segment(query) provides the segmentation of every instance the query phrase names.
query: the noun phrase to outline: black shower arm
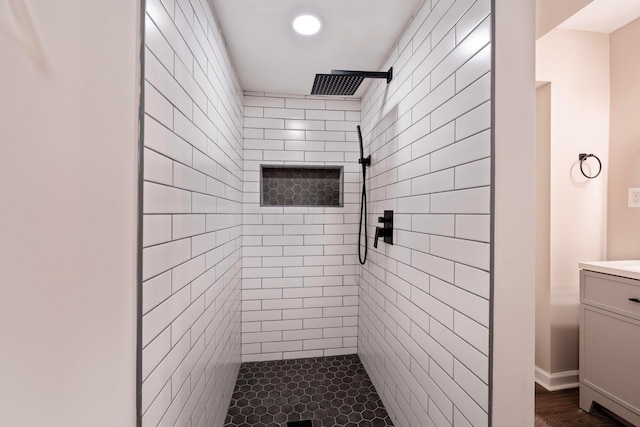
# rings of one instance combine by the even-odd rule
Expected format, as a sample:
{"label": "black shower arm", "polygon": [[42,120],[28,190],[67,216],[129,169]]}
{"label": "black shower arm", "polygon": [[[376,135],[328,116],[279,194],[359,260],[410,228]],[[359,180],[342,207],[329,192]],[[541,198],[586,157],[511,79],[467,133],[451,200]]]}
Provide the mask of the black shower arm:
{"label": "black shower arm", "polygon": [[337,75],[347,75],[356,77],[371,78],[381,78],[386,79],[388,84],[392,80],[393,76],[393,66],[387,72],[367,71],[362,71],[340,70],[332,70],[330,74]]}

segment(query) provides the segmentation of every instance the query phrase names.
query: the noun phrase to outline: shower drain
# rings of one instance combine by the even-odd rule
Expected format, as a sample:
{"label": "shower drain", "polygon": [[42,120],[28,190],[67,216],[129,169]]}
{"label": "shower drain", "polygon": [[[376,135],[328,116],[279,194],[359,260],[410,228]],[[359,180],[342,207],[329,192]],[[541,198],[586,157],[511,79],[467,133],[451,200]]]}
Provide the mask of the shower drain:
{"label": "shower drain", "polygon": [[287,422],[287,426],[285,427],[312,427],[312,421],[310,420],[304,420],[300,421],[291,421]]}

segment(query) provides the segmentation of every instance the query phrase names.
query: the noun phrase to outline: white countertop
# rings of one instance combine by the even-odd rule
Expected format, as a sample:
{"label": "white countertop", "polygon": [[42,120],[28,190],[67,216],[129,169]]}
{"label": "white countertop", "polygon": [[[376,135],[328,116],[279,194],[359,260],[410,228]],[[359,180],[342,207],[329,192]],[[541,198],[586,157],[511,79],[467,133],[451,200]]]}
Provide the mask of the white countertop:
{"label": "white countertop", "polygon": [[585,262],[579,263],[579,268],[581,269],[593,271],[601,273],[614,275],[633,279],[640,280],[640,260],[622,260],[620,261]]}

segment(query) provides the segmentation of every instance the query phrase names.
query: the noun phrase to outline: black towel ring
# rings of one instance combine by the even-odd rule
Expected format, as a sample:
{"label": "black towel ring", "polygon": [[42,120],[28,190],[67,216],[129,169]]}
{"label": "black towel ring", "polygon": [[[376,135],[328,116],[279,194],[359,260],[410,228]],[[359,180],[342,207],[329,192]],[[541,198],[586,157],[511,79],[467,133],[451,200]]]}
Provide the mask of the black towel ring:
{"label": "black towel ring", "polygon": [[[599,158],[593,154],[580,153],[579,155],[580,167],[581,172],[585,177],[589,179],[593,179],[597,177],[601,172],[602,168],[602,164]],[[588,157],[592,157],[596,159],[598,163],[598,171],[592,176],[587,175],[584,171],[583,168],[583,163]]]}

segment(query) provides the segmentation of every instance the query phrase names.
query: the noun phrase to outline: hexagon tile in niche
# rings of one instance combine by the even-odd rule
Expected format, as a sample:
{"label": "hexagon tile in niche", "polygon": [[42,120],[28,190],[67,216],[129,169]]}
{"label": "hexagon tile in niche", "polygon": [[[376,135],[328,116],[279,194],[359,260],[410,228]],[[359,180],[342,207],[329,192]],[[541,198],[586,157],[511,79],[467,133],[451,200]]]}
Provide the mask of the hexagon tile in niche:
{"label": "hexagon tile in niche", "polygon": [[358,356],[354,355],[324,357],[276,361],[242,363],[225,423],[225,427],[263,427],[270,426],[287,427],[287,423],[304,420],[311,420],[312,427],[346,426],[351,427],[376,426],[374,427],[394,426]]}
{"label": "hexagon tile in niche", "polygon": [[341,196],[342,172],[341,167],[324,167],[262,166],[262,182],[261,205],[266,206],[342,206]]}

